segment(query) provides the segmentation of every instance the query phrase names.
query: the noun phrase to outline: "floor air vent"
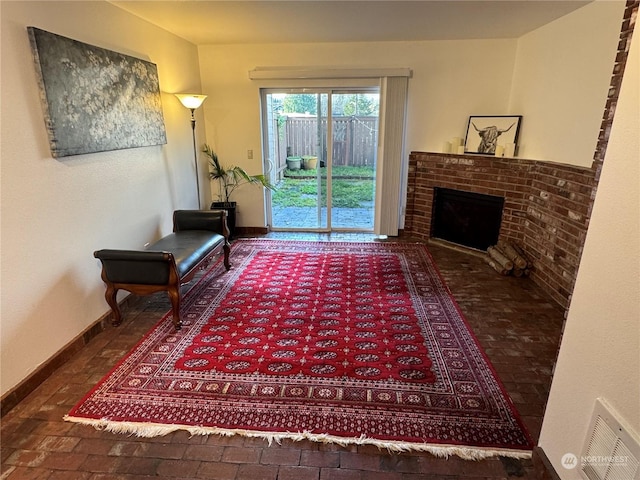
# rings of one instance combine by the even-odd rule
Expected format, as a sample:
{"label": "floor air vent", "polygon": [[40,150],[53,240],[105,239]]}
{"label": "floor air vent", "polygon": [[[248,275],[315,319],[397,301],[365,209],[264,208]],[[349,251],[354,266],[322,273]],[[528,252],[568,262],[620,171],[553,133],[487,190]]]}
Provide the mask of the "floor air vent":
{"label": "floor air vent", "polygon": [[640,480],[640,445],[634,433],[609,405],[604,400],[599,398],[596,402],[587,439],[583,451],[581,461],[581,472],[583,477],[588,480]]}

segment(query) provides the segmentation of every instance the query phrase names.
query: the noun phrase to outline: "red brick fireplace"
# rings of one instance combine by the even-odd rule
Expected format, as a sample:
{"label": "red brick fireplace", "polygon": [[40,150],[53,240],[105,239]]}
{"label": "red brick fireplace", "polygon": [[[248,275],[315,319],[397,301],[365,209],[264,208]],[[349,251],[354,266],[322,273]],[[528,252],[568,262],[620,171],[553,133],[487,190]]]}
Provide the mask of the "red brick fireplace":
{"label": "red brick fireplace", "polygon": [[622,23],[619,44],[593,161],[591,168],[516,158],[499,158],[488,156],[412,152],[409,159],[408,186],[404,233],[426,239],[431,239],[435,188],[445,188],[505,198],[498,238],[512,241],[521,246],[534,262],[534,268],[531,278],[564,307],[568,308],[576,277],[594,199],[605,156],[608,141],[635,23],[639,4],[638,0],[627,0]]}
{"label": "red brick fireplace", "polygon": [[560,304],[567,308],[573,286],[587,229],[595,182],[593,169],[568,165],[511,158],[499,158],[487,156],[444,154],[413,152],[410,156],[407,206],[404,232],[425,239],[432,238],[434,194],[436,188],[444,188],[505,198],[504,203],[499,238],[519,244],[531,258],[534,264],[532,279],[541,286]]}

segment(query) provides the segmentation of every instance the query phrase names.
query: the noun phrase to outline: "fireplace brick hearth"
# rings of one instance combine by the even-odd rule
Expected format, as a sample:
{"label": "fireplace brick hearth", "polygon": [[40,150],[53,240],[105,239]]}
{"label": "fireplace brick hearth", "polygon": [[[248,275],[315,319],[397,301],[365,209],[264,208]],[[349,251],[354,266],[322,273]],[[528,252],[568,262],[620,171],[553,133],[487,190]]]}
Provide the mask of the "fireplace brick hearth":
{"label": "fireplace brick hearth", "polygon": [[443,154],[420,152],[412,152],[409,161],[408,194],[404,233],[429,240],[432,236],[434,193],[436,187],[454,189],[505,198],[499,238],[519,244],[531,258],[534,265],[532,279],[543,288],[564,308],[568,306],[587,229],[595,182],[593,169],[569,165],[512,158],[499,158],[487,156]]}

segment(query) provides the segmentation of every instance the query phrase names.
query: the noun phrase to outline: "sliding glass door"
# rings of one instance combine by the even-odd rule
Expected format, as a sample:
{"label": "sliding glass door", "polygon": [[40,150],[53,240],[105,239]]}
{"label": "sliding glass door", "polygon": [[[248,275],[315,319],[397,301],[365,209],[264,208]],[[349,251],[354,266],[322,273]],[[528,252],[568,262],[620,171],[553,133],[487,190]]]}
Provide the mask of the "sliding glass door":
{"label": "sliding glass door", "polygon": [[262,90],[264,150],[266,166],[278,190],[269,193],[268,204],[269,222],[273,230],[344,231],[373,231],[375,202],[375,180],[378,128],[379,98],[378,89],[314,90]]}

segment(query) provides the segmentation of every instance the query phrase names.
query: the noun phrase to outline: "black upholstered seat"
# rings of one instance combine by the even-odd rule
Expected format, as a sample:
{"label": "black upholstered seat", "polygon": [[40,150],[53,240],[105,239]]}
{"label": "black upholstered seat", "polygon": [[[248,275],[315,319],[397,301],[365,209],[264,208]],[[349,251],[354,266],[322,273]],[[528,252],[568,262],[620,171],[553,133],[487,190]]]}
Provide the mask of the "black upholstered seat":
{"label": "black upholstered seat", "polygon": [[183,230],[167,235],[148,247],[146,251],[164,251],[172,253],[174,256],[179,275],[183,276],[197,265],[206,254],[218,245],[224,243],[225,239],[222,235],[216,234],[212,235],[211,231],[197,230]]}

